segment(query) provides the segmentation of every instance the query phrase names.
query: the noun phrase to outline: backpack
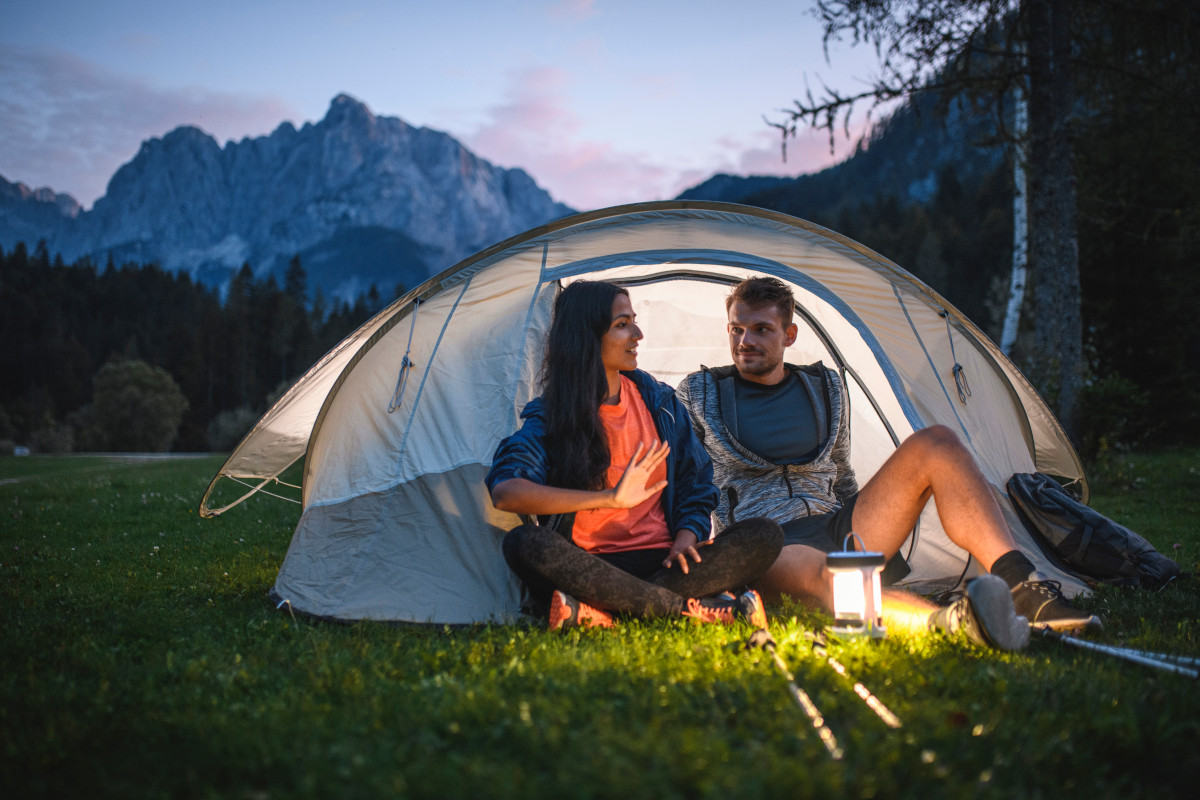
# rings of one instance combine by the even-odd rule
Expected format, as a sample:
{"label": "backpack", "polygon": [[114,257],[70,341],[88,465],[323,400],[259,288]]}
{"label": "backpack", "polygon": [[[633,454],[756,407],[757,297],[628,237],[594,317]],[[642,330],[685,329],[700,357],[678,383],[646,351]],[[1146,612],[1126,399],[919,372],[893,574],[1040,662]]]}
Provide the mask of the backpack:
{"label": "backpack", "polygon": [[1173,560],[1161,554],[1140,535],[1100,514],[1072,497],[1050,476],[1040,473],[1013,474],[1007,484],[1009,496],[1022,522],[1048,558],[1060,568],[1091,585],[1099,583],[1156,589],[1161,588],[1180,576],[1180,568]]}

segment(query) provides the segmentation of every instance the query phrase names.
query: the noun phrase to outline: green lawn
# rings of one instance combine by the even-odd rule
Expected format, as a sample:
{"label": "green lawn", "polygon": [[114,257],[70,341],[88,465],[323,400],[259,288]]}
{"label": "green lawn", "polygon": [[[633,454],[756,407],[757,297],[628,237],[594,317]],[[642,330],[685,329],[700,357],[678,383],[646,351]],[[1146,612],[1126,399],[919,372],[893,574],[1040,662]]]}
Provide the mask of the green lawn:
{"label": "green lawn", "polygon": [[[199,520],[194,509],[220,458],[133,461],[91,457],[0,458],[0,797],[102,798],[495,797],[1047,797],[1191,797],[1200,778],[1200,683],[1039,639],[1019,654],[997,654],[953,639],[892,636],[883,643],[834,644],[830,650],[902,719],[901,730],[888,729],[808,645],[803,634],[827,620],[793,605],[770,609],[781,655],[822,710],[847,755],[832,762],[766,654],[735,650],[747,628],[632,621],[610,630],[556,634],[525,626],[444,629],[317,623],[277,613],[266,597],[297,520],[296,505],[257,497],[216,520]],[[1200,450],[1180,450],[1110,460],[1096,476],[1093,506],[1142,533],[1191,572],[1200,558]],[[1087,601],[1106,618],[1099,641],[1200,656],[1200,591],[1189,581],[1161,593],[1106,590]]]}

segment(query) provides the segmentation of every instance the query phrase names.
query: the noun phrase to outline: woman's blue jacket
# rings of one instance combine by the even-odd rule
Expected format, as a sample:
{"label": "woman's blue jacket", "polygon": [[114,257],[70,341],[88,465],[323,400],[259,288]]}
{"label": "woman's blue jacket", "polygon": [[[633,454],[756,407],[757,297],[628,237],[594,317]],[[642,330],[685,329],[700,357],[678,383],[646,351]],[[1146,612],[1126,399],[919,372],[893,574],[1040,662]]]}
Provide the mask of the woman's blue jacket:
{"label": "woman's blue jacket", "polygon": [[[687,411],[676,397],[672,388],[640,370],[621,372],[635,384],[649,411],[661,439],[669,443],[671,449],[667,464],[667,485],[662,494],[663,511],[672,535],[684,528],[691,530],[702,541],[711,537],[711,513],[717,504],[719,495],[713,481],[713,467],[708,455],[694,434]],[[523,478],[546,486],[548,466],[544,442],[546,422],[542,396],[529,401],[521,413],[522,427],[498,444],[486,482],[489,492],[506,479]]]}

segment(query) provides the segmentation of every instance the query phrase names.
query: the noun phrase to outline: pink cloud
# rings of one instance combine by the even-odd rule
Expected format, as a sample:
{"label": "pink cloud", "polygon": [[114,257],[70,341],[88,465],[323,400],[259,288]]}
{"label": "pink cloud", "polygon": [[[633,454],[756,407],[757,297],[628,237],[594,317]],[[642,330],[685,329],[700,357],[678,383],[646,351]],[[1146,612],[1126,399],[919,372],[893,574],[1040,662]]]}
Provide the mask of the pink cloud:
{"label": "pink cloud", "polygon": [[716,174],[794,176],[818,171],[849,156],[864,126],[860,123],[852,127],[850,140],[839,129],[831,154],[827,132],[805,129],[788,140],[786,163],[782,158],[779,132],[760,120],[749,120],[743,133],[716,138],[705,154],[673,154],[663,157],[621,150],[609,143],[588,138],[584,123],[566,102],[572,76],[566,71],[555,67],[532,67],[512,73],[510,86],[502,101],[486,109],[486,121],[463,138],[465,144],[486,159],[505,166],[523,168],[554,197],[581,210],[642,201],[670,198]]}
{"label": "pink cloud", "polygon": [[808,130],[802,131],[795,137],[789,137],[786,142],[786,162],[784,154],[783,141],[778,130],[767,128],[754,144],[742,150],[738,156],[738,168],[740,173],[768,175],[795,175],[817,171],[845,157],[853,144],[835,141],[835,150],[831,154],[827,133]]}
{"label": "pink cloud", "polygon": [[803,128],[794,136],[789,136],[786,141],[786,161],[784,155],[780,130],[764,125],[754,136],[741,139],[725,137],[717,141],[719,146],[730,153],[731,160],[728,171],[735,174],[754,175],[798,175],[816,172],[844,160],[852,154],[865,127],[861,124],[852,127],[849,139],[840,128],[834,135],[832,151],[828,131]]}
{"label": "pink cloud", "polygon": [[465,143],[482,156],[504,166],[520,166],[556,198],[581,210],[665,197],[672,178],[670,171],[640,155],[618,152],[610,144],[589,140],[581,135],[582,125],[578,116],[567,108],[563,92],[569,81],[567,73],[557,68],[541,67],[519,71],[503,102],[489,108],[487,121],[475,131],[464,136]]}
{"label": "pink cloud", "polygon": [[221,141],[269,132],[283,119],[299,117],[295,110],[278,98],[249,96],[190,88],[161,89],[134,78],[110,72],[65,53],[0,50],[0,142],[0,172],[9,180],[69,193],[87,207],[102,194],[115,171],[136,153],[142,140],[162,135],[181,124],[197,125]]}

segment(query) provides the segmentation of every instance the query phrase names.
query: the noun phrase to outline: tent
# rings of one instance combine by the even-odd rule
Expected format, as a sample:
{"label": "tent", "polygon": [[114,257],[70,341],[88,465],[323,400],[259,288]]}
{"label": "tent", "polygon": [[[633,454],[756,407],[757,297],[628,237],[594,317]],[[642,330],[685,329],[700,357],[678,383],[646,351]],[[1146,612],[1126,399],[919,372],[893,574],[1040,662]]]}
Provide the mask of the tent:
{"label": "tent", "polygon": [[[213,487],[225,477],[261,490],[303,456],[302,513],[272,593],[297,611],[326,618],[451,623],[510,620],[519,612],[520,587],[501,557],[500,540],[520,519],[492,508],[483,481],[498,442],[516,428],[521,407],[537,393],[537,374],[554,298],[563,285],[582,278],[613,281],[628,288],[644,334],[638,365],[672,386],[700,366],[730,363],[722,302],[731,285],[752,274],[772,275],[794,286],[802,332],[786,357],[797,364],[820,361],[844,370],[852,402],[852,462],[863,484],[899,443],[915,430],[938,423],[950,426],[971,449],[1000,498],[1012,473],[1041,471],[1087,487],[1081,463],[1063,430],[1027,380],[981,331],[928,286],[885,258],[827,228],[781,214],[741,205],[695,201],[668,201],[623,206],[568,217],[507,240],[468,258],[400,298],[344,340],[292,386],[231,453],[201,501],[201,514],[213,517],[236,503],[212,508]],[[918,590],[949,586],[979,568],[947,539],[931,503],[902,551],[912,568],[904,583]],[[1039,565],[1073,594],[1084,587],[1038,558]],[[1038,553],[1005,500],[1010,526],[1031,553]]]}

